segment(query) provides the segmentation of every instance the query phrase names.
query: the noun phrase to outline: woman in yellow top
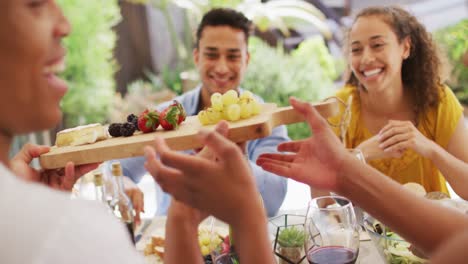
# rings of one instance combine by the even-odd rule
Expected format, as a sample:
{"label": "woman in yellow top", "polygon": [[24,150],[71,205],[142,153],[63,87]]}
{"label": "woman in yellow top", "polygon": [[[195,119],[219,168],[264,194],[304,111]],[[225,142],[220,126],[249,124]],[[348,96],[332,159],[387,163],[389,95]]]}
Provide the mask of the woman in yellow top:
{"label": "woman in yellow top", "polygon": [[[442,175],[434,162],[434,157],[442,152],[446,151],[464,162],[468,162],[468,135],[465,130],[462,108],[450,89],[442,84],[441,69],[441,62],[430,35],[416,18],[400,7],[371,7],[364,10],[358,14],[349,32],[347,48],[350,70],[350,75],[345,87],[337,92],[337,96],[346,102],[352,95],[351,116],[344,138],[347,147],[360,149],[369,164],[400,183],[415,182],[424,186],[427,192],[436,191],[448,193],[445,178],[449,181],[456,192],[462,192],[463,178],[459,175]],[[338,127],[335,132],[341,134]]]}

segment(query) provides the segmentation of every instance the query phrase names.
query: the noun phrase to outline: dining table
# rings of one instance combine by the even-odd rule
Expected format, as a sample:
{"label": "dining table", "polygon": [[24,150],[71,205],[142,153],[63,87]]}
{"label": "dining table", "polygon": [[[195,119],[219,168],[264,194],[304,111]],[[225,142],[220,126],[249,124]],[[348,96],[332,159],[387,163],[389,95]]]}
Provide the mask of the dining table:
{"label": "dining table", "polygon": [[[143,219],[142,222],[135,231],[135,235],[137,238],[136,246],[137,250],[143,253],[146,244],[150,243],[152,237],[154,236],[164,238],[166,218],[165,216],[157,216],[151,219]],[[365,230],[361,230],[360,239],[359,255],[355,263],[360,264],[385,264],[377,249],[367,234]],[[200,228],[212,230],[221,234],[225,236],[228,232],[227,224],[221,221],[216,219],[213,221],[209,218],[200,224]],[[161,259],[153,255],[145,256],[146,264],[158,264],[163,263]],[[307,260],[305,259],[301,263],[307,264]]]}

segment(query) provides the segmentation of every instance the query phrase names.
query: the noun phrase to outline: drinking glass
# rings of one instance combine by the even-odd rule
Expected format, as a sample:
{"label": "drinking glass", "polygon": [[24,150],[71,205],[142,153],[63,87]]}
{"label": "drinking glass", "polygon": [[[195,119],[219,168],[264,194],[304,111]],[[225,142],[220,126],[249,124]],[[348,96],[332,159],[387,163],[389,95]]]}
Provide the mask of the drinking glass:
{"label": "drinking glass", "polygon": [[352,264],[356,261],[359,251],[359,228],[352,203],[347,198],[339,196],[333,195],[331,196],[325,196],[312,199],[309,205],[305,223],[307,234],[305,249],[307,255],[307,259],[310,264]]}

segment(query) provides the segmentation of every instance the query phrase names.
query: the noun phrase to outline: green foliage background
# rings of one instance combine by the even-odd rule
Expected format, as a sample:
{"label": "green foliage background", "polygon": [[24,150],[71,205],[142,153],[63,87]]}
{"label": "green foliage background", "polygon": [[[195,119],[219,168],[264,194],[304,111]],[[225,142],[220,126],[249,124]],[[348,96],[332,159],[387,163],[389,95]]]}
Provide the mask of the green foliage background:
{"label": "green foliage background", "polygon": [[[259,95],[267,102],[273,102],[281,106],[289,105],[289,97],[294,96],[303,100],[314,102],[320,101],[333,94],[333,82],[339,74],[336,69],[336,63],[326,47],[322,37],[318,36],[302,42],[298,48],[287,55],[281,48],[275,48],[271,47],[260,39],[255,37],[250,38],[249,47],[251,55],[250,62],[242,87]],[[288,125],[288,134],[293,139],[298,139],[310,136],[310,130],[305,123]]]}
{"label": "green foliage background", "polygon": [[468,105],[468,67],[465,66],[462,61],[463,56],[468,50],[468,18],[455,25],[443,29],[436,32],[435,37],[436,41],[444,48],[453,67],[451,79],[449,84],[454,91],[457,97],[463,104]]}
{"label": "green foliage background", "polygon": [[64,126],[69,127],[96,122],[105,122],[110,104],[115,90],[115,82],[113,78],[117,65],[113,58],[113,51],[116,41],[116,35],[112,29],[120,20],[120,11],[117,0],[57,0],[72,25],[72,33],[64,41],[67,51],[67,68],[62,76],[69,82],[69,91],[62,101],[62,108],[64,112]]}

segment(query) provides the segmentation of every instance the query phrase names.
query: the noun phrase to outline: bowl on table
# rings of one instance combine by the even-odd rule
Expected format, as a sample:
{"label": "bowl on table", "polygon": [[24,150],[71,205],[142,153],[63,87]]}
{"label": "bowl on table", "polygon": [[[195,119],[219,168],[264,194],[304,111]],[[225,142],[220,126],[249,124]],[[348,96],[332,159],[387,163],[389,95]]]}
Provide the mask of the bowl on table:
{"label": "bowl on table", "polygon": [[410,243],[406,241],[397,234],[393,232],[387,227],[371,216],[366,215],[364,220],[363,225],[372,241],[385,263],[392,264],[417,264],[428,263],[428,259],[421,255]]}

